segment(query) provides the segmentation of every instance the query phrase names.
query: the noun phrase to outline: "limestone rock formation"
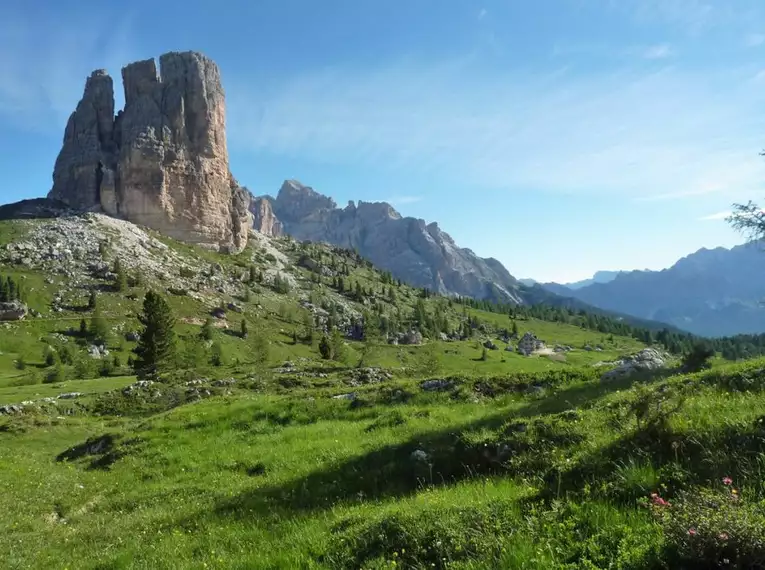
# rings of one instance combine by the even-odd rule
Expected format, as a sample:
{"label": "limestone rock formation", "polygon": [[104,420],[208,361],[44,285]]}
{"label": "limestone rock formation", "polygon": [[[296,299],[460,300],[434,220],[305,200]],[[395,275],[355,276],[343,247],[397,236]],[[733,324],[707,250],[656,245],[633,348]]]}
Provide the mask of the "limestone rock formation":
{"label": "limestone rock formation", "polygon": [[245,247],[250,226],[249,193],[239,186],[229,170],[225,128],[225,99],[218,68],[212,60],[196,52],[170,52],[159,57],[159,73],[154,59],[131,63],[122,70],[126,107],[114,117],[113,80],[104,70],[97,70],[88,78],[82,99],[68,121],[62,148],[55,164],[52,189],[49,196],[77,210],[98,210],[155,229],[180,240],[237,251]]}
{"label": "limestone rock formation", "polygon": [[253,228],[266,236],[276,237],[283,235],[283,228],[281,223],[274,215],[270,198],[264,197],[252,197],[250,203],[250,212],[253,218]]}
{"label": "limestone rock formation", "polygon": [[[427,224],[424,220],[401,216],[391,205],[383,202],[350,202],[346,208],[338,208],[333,200],[294,180],[287,180],[275,199],[266,195],[255,200],[261,221],[255,228],[272,235],[284,232],[298,239],[332,243],[343,247],[354,248],[379,267],[389,270],[397,277],[415,286],[427,287],[436,292],[521,303],[522,299],[518,291],[518,283],[497,260],[480,258],[471,250],[458,247],[450,236],[441,230],[436,223]],[[276,221],[271,220],[272,213]]]}

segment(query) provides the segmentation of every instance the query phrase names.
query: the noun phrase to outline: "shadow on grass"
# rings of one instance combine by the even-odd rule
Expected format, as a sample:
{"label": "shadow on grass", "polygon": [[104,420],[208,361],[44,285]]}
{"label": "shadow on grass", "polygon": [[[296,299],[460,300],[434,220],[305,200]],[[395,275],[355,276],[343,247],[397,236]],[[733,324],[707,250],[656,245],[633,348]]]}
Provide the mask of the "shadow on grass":
{"label": "shadow on grass", "polygon": [[110,434],[105,434],[100,436],[90,438],[83,443],[72,447],[59,454],[56,458],[56,462],[71,461],[75,461],[84,458],[90,458],[90,461],[86,468],[90,470],[100,469],[107,470],[118,460],[127,454],[126,448],[137,443],[137,440],[129,440],[122,443],[122,445],[117,445],[117,438]]}
{"label": "shadow on grass", "polygon": [[[581,444],[585,437],[569,428],[566,418],[554,418],[551,423],[537,420],[527,423],[518,419],[535,415],[549,415],[596,400],[613,391],[626,388],[630,383],[625,381],[599,385],[576,386],[523,407],[499,412],[476,421],[431,432],[421,433],[400,444],[388,445],[284,484],[251,490],[219,505],[216,511],[221,516],[245,516],[277,506],[292,511],[304,511],[332,508],[335,504],[406,496],[425,486],[444,486],[475,477],[497,474],[543,477],[553,461],[553,453]],[[493,434],[488,440],[474,437],[480,432]],[[519,458],[513,463],[506,463],[510,457]],[[559,399],[563,404],[554,404]]]}

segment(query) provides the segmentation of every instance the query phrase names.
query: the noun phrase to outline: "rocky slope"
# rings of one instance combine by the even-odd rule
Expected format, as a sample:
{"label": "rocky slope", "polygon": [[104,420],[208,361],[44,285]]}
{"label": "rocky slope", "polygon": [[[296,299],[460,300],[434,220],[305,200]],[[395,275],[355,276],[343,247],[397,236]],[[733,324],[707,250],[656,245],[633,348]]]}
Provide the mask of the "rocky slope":
{"label": "rocky slope", "polygon": [[225,129],[225,99],[218,68],[212,60],[196,52],[171,52],[160,56],[158,71],[154,58],[133,63],[122,69],[126,108],[115,115],[113,80],[104,70],[94,71],[86,82],[83,97],[67,122],[62,148],[55,163],[52,188],[49,197],[77,210],[99,210],[157,230],[180,240],[238,251],[246,245],[250,222],[247,210],[249,194],[239,186],[229,169]]}
{"label": "rocky slope", "polygon": [[481,258],[469,249],[461,248],[435,223],[427,224],[424,220],[401,216],[392,206],[386,203],[351,202],[344,208],[338,208],[333,200],[294,180],[284,182],[276,198],[264,196],[252,200],[251,207],[256,229],[268,235],[289,234],[298,239],[332,243],[339,246],[357,249],[360,254],[378,266],[388,270],[396,277],[418,287],[427,287],[436,292],[520,303],[524,302],[520,284],[497,260]]}
{"label": "rocky slope", "polygon": [[761,246],[751,244],[731,248],[702,249],[682,259],[666,270],[623,272],[609,283],[597,283],[575,290],[546,285],[549,291],[569,296],[603,309],[629,314],[642,318],[666,322],[699,335],[710,336],[724,336],[742,333],[765,333],[765,307],[762,303],[765,298],[765,252]]}

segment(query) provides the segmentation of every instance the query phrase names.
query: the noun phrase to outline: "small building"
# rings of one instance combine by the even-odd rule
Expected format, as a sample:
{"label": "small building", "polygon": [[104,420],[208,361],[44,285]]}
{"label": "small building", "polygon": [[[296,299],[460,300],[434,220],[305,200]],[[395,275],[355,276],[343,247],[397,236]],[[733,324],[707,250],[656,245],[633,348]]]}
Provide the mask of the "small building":
{"label": "small building", "polygon": [[523,355],[528,356],[534,352],[545,348],[545,343],[533,334],[535,333],[529,331],[524,334],[522,338],[518,341],[517,352]]}

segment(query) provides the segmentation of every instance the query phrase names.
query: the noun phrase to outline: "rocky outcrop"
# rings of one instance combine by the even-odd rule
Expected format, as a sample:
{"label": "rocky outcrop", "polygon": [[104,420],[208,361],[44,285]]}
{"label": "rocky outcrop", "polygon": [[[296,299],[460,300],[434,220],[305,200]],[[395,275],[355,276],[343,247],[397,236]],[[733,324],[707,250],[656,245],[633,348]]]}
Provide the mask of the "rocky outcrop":
{"label": "rocky outcrop", "polygon": [[253,218],[253,228],[266,236],[277,237],[283,235],[283,228],[281,223],[274,215],[270,199],[266,197],[260,197],[258,198],[252,197],[250,201],[250,212]]}
{"label": "rocky outcrop", "polygon": [[56,161],[50,197],[78,210],[98,210],[151,228],[180,240],[237,251],[245,247],[251,222],[249,212],[249,193],[239,186],[229,170],[225,128],[225,99],[218,68],[212,60],[196,52],[172,52],[160,56],[158,71],[154,59],[133,63],[122,69],[126,107],[115,116],[112,78],[103,70],[94,71],[86,82],[84,94],[67,124],[62,148]]}
{"label": "rocky outcrop", "polygon": [[[275,199],[267,195],[256,199],[261,220],[255,228],[273,235],[283,232],[301,240],[326,242],[343,247],[357,249],[359,253],[379,267],[390,271],[395,276],[415,286],[428,288],[439,293],[451,294],[521,303],[522,299],[518,291],[518,283],[497,260],[479,257],[469,249],[460,248],[447,233],[443,232],[436,223],[427,224],[424,220],[401,216],[391,205],[383,202],[351,202],[344,208],[338,208],[333,200],[294,180],[288,180],[283,185]],[[270,218],[269,208],[261,203],[268,202],[274,219]]]}

